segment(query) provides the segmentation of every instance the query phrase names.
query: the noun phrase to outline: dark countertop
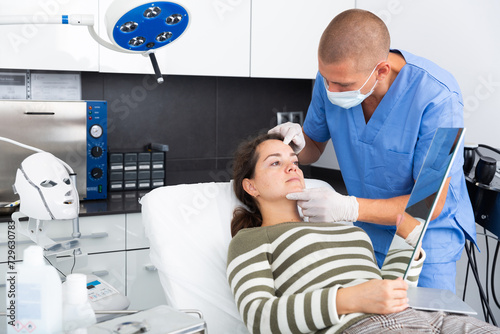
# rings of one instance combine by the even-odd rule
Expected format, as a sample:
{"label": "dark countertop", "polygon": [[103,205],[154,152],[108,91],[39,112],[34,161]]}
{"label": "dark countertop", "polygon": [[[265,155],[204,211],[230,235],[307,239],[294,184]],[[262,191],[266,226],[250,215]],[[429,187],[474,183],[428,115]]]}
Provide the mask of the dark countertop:
{"label": "dark countertop", "polygon": [[[108,215],[132,213],[137,213],[141,212],[141,207],[139,199],[152,190],[142,190],[140,191],[108,192],[107,199],[101,200],[88,200],[80,201],[80,217],[102,215]],[[205,170],[203,171],[192,171],[170,172],[167,178],[167,185],[204,182],[226,182],[230,180],[230,176],[227,171],[213,170]],[[305,177],[320,179],[330,183],[340,194],[347,194],[340,171],[315,167],[304,168],[305,173]],[[11,220],[9,215],[0,216],[0,222],[7,222]]]}
{"label": "dark countertop", "polygon": [[80,202],[80,217],[102,215],[132,213],[137,213],[141,211],[141,206],[139,202],[140,198],[151,190],[146,190],[144,191],[136,191],[114,192],[108,192],[108,197],[104,200],[89,200]]}
{"label": "dark countertop", "polygon": [[[141,206],[139,202],[140,198],[151,190],[147,190],[144,191],[108,192],[108,198],[103,200],[86,200],[80,202],[80,217],[102,215],[107,215],[131,213],[137,213],[141,211]],[[0,216],[0,223],[10,221],[10,215]]]}
{"label": "dark countertop", "polygon": [[[141,212],[141,207],[139,199],[152,190],[148,190],[115,192],[108,191],[107,199],[99,200],[81,200],[79,217],[103,215],[108,215],[132,213],[137,213]],[[201,171],[192,171],[170,172],[167,178],[167,185],[173,185],[187,183],[210,182],[216,182],[229,181],[229,176],[218,177],[220,172],[216,170],[205,170]],[[0,215],[0,222],[7,222],[11,220],[11,214],[6,215]]]}

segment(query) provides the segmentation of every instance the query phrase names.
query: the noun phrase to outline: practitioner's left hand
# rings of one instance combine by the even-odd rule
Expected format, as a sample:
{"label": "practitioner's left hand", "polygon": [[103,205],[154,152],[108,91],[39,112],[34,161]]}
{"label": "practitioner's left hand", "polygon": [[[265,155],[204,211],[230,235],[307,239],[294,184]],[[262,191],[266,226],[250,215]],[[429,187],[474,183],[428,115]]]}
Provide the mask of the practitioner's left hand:
{"label": "practitioner's left hand", "polygon": [[292,200],[298,200],[297,204],[302,208],[302,212],[304,216],[308,217],[310,222],[339,222],[343,221],[348,222],[353,222],[357,220],[358,214],[359,204],[354,196],[345,196],[338,193],[334,190],[327,188],[313,188],[311,189],[305,189],[301,192],[287,194],[287,199]]}

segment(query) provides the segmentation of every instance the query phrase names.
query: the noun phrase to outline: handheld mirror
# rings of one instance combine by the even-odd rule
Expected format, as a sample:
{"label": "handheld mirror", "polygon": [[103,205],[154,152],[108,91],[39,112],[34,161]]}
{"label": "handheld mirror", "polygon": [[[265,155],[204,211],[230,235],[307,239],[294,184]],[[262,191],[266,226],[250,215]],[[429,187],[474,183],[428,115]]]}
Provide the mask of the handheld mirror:
{"label": "handheld mirror", "polygon": [[[446,180],[461,143],[465,130],[464,128],[438,128],[434,136],[412,191],[404,213],[404,219],[397,229],[384,262],[383,267],[387,269],[397,277],[401,276],[406,279],[412,262],[416,255],[428,225],[441,194],[447,183]],[[422,223],[420,232],[413,238],[418,241],[412,246],[405,241],[409,234]],[[404,267],[392,265],[397,262],[401,263],[401,257],[407,257]],[[399,261],[393,261],[398,257]]]}

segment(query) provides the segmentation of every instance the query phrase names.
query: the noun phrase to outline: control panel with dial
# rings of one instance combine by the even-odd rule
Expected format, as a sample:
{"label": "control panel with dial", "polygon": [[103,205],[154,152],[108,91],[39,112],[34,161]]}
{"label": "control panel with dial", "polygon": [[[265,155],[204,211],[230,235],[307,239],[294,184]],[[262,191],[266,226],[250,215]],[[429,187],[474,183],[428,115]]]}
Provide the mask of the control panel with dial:
{"label": "control panel with dial", "polygon": [[87,197],[84,199],[105,199],[107,196],[107,113],[107,101],[87,101],[87,191]]}

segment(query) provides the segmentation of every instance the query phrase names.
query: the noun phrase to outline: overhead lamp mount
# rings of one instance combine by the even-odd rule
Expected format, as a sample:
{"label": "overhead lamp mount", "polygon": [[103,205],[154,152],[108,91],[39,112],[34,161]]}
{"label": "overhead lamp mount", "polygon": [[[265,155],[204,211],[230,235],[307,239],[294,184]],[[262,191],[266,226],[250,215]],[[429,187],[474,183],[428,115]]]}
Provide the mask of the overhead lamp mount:
{"label": "overhead lamp mount", "polygon": [[105,23],[108,36],[111,42],[102,39],[96,32],[94,28],[94,15],[67,15],[45,16],[38,21],[36,16],[0,16],[0,25],[10,25],[36,23],[51,24],[65,24],[87,26],[90,34],[99,44],[114,51],[125,53],[139,53],[150,58],[158,83],[162,83],[163,79],[154,52],[158,49],[168,45],[180,37],[189,26],[190,18],[189,14],[184,7],[176,3],[167,1],[149,2],[142,0],[134,0],[128,1],[116,0],[109,6],[105,16]]}

